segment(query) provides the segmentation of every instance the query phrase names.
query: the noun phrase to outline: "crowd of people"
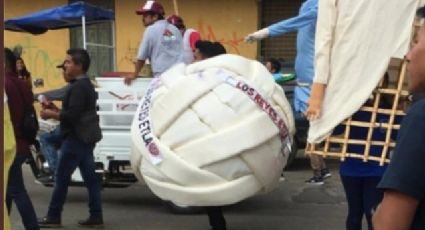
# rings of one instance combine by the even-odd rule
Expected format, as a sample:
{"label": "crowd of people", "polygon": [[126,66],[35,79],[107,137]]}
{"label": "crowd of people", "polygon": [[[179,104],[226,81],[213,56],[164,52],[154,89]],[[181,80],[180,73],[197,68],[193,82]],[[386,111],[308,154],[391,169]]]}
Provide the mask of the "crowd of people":
{"label": "crowd of people", "polygon": [[[5,183],[7,183],[4,209],[11,213],[11,202],[14,201],[22,219],[25,229],[38,229],[42,227],[61,227],[61,217],[73,171],[79,168],[88,191],[89,205],[89,217],[79,222],[81,227],[103,227],[101,188],[100,182],[95,174],[95,165],[93,151],[95,144],[102,138],[96,107],[97,95],[92,84],[86,74],[90,66],[90,57],[86,50],[76,48],[67,50],[64,62],[58,66],[63,72],[64,79],[67,83],[64,87],[39,94],[33,94],[31,75],[21,57],[16,57],[10,49],[4,48],[5,64],[5,131],[12,133],[15,138],[8,140],[5,150]],[[397,145],[390,164],[383,166],[370,162],[366,163],[356,159],[348,159],[341,164],[339,172],[348,204],[348,215],[346,221],[346,229],[351,230],[361,229],[364,215],[369,229],[425,229],[425,172],[422,164],[425,160],[425,81],[425,26],[421,26],[416,43],[406,57],[409,70],[409,89],[414,97],[414,103],[401,123],[401,129],[390,138],[397,139]],[[224,46],[218,42],[203,40],[197,31],[186,27],[182,18],[176,14],[165,18],[165,10],[158,1],[148,1],[135,12],[141,16],[145,30],[137,54],[134,72],[124,78],[125,84],[131,84],[138,76],[143,66],[149,61],[152,67],[153,77],[157,77],[172,66],[182,62],[188,64],[200,61],[226,53]],[[319,0],[307,0],[301,7],[298,15],[267,27],[246,36],[245,41],[252,42],[271,37],[279,36],[297,30],[297,53],[295,65],[296,79],[295,95],[293,105],[295,119],[303,121],[312,120],[306,114],[310,103],[315,103],[309,101],[314,74],[314,42]],[[30,198],[25,188],[22,172],[22,164],[28,160],[31,153],[30,146],[35,143],[36,139],[25,134],[26,125],[23,121],[34,110],[33,101],[40,101],[42,108],[39,115],[42,119],[55,119],[61,124],[55,129],[40,136],[41,150],[49,165],[50,174],[40,179],[52,182],[54,186],[47,214],[38,220]],[[324,161],[320,156],[310,155],[313,177],[307,180],[307,184],[322,185],[331,174]],[[205,207],[211,228],[215,230],[227,229],[221,206]],[[264,63],[275,79],[279,78],[281,66],[279,60],[271,59]],[[350,137],[363,138],[367,135],[367,129],[355,128],[350,131]],[[371,138],[376,141],[383,140],[385,135],[376,127]],[[352,116],[369,121],[371,113],[360,111]],[[364,152],[364,147],[349,145],[349,152]],[[425,6],[418,11],[418,15],[425,18]],[[370,154],[379,153],[380,149],[370,148]],[[62,101],[62,107],[58,108],[52,101]],[[5,225],[9,221],[5,218]]]}

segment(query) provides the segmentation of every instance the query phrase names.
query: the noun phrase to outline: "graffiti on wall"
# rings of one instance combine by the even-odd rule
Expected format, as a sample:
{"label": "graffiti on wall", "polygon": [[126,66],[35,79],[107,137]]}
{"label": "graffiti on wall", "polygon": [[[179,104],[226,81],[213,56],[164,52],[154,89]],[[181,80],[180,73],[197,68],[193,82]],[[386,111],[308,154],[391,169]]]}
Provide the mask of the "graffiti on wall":
{"label": "graffiti on wall", "polygon": [[202,21],[198,21],[198,27],[197,29],[201,35],[201,38],[205,40],[209,40],[215,42],[219,42],[223,44],[226,48],[228,53],[233,53],[240,54],[240,46],[243,42],[244,41],[243,37],[240,37],[237,32],[233,31],[227,32],[231,35],[227,37],[219,37],[216,35],[217,33],[212,25],[208,24],[206,24]]}
{"label": "graffiti on wall", "polygon": [[124,55],[118,62],[118,66],[119,68],[124,65],[134,65],[136,58],[136,54],[137,56],[138,49],[137,45],[132,43],[131,41],[127,41],[127,46],[126,46]]}
{"label": "graffiti on wall", "polygon": [[27,36],[20,41],[16,43],[12,44],[7,44],[6,46],[12,49],[20,46],[22,49],[22,56],[28,69],[31,73],[33,80],[40,78],[44,80],[44,87],[49,88],[57,87],[63,84],[64,81],[62,75],[62,71],[61,71],[55,67],[64,61],[61,57],[61,59],[53,58],[46,50],[41,47],[34,44],[31,37]]}

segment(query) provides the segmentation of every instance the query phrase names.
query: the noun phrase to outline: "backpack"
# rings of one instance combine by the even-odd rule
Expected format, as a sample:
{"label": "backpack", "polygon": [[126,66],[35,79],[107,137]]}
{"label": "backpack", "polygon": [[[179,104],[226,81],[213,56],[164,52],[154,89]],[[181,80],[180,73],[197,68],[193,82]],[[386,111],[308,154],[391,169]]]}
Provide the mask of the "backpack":
{"label": "backpack", "polygon": [[34,143],[36,139],[37,133],[39,129],[39,125],[36,113],[32,103],[28,104],[25,99],[24,95],[22,92],[22,84],[18,84],[18,90],[20,94],[23,101],[24,107],[23,119],[22,124],[22,133],[25,139],[29,141],[30,143]]}

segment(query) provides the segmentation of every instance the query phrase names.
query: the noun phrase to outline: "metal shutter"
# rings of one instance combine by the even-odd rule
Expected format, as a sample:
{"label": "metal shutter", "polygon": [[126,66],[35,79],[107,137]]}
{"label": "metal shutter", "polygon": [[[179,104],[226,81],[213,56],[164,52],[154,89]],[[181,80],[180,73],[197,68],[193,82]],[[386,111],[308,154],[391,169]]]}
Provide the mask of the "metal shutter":
{"label": "metal shutter", "polygon": [[[296,50],[296,32],[292,32],[284,35],[280,37],[265,39],[261,42],[260,60],[264,61],[270,58],[282,58],[289,62],[293,62],[295,60]],[[301,0],[263,0],[261,6],[261,28],[263,28],[280,21],[297,15],[300,7],[303,1]]]}

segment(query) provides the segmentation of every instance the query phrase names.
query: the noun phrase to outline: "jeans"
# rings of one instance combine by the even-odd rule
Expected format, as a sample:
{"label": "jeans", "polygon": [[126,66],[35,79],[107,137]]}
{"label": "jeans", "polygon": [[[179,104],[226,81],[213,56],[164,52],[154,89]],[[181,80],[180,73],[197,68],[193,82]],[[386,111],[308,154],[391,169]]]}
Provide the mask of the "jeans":
{"label": "jeans", "polygon": [[56,178],[47,216],[52,219],[61,219],[61,215],[68,191],[68,187],[71,181],[71,176],[77,167],[79,168],[89,195],[89,206],[90,216],[96,218],[102,218],[101,195],[101,188],[100,183],[95,174],[95,165],[93,153],[94,144],[87,144],[76,138],[72,137],[67,137],[62,143],[60,151],[61,151],[59,158],[55,176]]}
{"label": "jeans", "polygon": [[49,165],[50,173],[54,174],[56,170],[58,155],[58,149],[61,144],[62,140],[61,131],[59,125],[57,128],[52,131],[48,133],[45,133],[40,136],[41,150],[42,153]]}
{"label": "jeans", "polygon": [[381,201],[383,196],[383,192],[376,188],[381,178],[380,176],[359,177],[345,176],[341,176],[341,178],[344,188],[346,194],[346,198],[348,203],[348,215],[346,221],[346,230],[362,230],[362,218],[365,214],[369,230],[373,230],[371,210]]}
{"label": "jeans", "polygon": [[[293,111],[295,123],[295,124],[297,131],[296,135],[301,139],[307,139],[307,135],[309,127],[309,122],[306,118],[302,112],[298,112],[294,110]],[[322,170],[327,168],[326,164],[322,156],[317,155],[315,154],[311,154],[310,156],[309,154],[310,160],[310,164],[313,171],[314,176],[318,177],[322,176],[321,174]]]}
{"label": "jeans", "polygon": [[6,203],[9,214],[11,210],[12,201],[13,199],[21,216],[23,224],[26,230],[32,230],[39,229],[36,214],[34,208],[26,190],[24,183],[22,172],[22,165],[26,160],[28,156],[20,154],[16,154],[16,156],[10,168],[9,175],[9,179],[7,188],[6,199]]}
{"label": "jeans", "polygon": [[309,157],[310,157],[310,161],[311,167],[313,170],[313,172],[314,176],[318,177],[322,176],[321,174],[322,170],[327,168],[326,164],[322,156],[321,156],[314,154],[310,154]]}

